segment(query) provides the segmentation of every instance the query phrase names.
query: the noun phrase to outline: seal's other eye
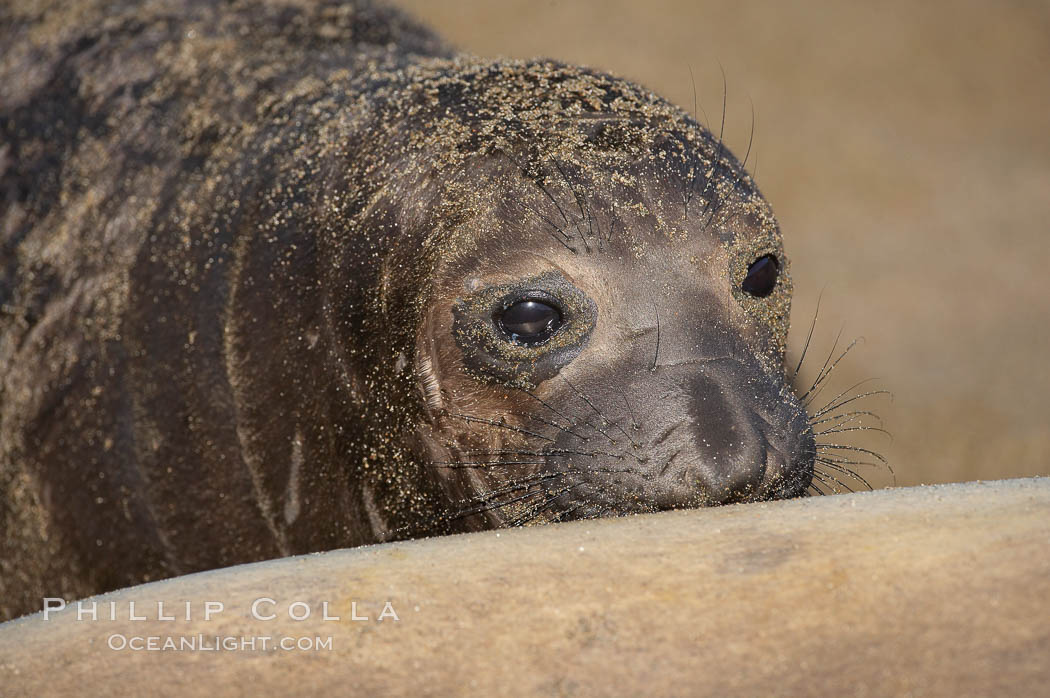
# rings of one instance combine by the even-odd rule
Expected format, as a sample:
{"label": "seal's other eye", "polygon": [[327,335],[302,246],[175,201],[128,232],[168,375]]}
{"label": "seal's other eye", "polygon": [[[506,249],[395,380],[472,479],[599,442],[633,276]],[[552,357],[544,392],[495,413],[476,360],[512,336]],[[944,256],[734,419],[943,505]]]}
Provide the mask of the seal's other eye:
{"label": "seal's other eye", "polygon": [[746,293],[758,297],[765,297],[771,294],[776,285],[779,271],[779,265],[774,255],[765,255],[752,262],[748,269],[747,274],[741,285],[741,289]]}
{"label": "seal's other eye", "polygon": [[555,333],[562,324],[562,314],[557,308],[543,301],[528,299],[519,301],[505,308],[496,318],[497,325],[514,342],[529,346],[536,345],[546,341]]}

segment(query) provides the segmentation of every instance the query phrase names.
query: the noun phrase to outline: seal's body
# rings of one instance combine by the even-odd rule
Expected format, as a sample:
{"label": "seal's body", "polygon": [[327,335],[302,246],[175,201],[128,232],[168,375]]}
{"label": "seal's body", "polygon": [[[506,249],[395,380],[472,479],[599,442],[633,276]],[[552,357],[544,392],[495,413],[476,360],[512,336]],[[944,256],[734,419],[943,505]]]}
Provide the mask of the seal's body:
{"label": "seal's body", "polygon": [[171,575],[278,556],[444,532],[790,496],[809,486],[815,449],[806,414],[785,381],[783,360],[791,290],[776,220],[741,165],[689,116],[631,82],[552,62],[485,61],[451,54],[438,39],[392,10],[357,1],[77,2],[44,7],[35,1],[8,3],[0,12],[0,450],[0,603],[5,617],[38,607],[40,596],[79,596]]}

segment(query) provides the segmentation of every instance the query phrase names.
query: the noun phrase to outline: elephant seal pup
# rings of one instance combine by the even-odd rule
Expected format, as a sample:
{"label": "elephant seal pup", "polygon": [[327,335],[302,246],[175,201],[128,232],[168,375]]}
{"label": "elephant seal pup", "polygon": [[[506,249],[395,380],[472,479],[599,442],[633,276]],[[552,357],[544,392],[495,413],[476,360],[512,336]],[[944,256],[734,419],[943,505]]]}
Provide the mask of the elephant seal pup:
{"label": "elephant seal pup", "polygon": [[549,61],[495,61],[452,55],[436,37],[390,9],[361,2],[274,0],[44,3],[17,0],[1,9],[2,259],[0,266],[0,485],[3,491],[0,596],[4,617],[39,608],[41,596],[77,597],[150,580],[243,562],[406,537],[799,495],[810,483],[816,446],[806,413],[786,383],[783,362],[792,287],[776,221],[743,166],[688,115],[629,81]]}

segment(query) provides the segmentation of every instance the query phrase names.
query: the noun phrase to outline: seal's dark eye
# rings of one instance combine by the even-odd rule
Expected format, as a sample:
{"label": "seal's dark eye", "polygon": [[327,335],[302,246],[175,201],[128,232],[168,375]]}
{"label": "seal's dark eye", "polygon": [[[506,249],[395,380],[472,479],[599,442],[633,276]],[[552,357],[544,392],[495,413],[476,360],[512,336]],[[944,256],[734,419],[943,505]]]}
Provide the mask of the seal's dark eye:
{"label": "seal's dark eye", "polygon": [[529,346],[539,344],[550,338],[562,324],[562,314],[557,308],[545,302],[537,300],[521,300],[503,310],[496,318],[498,326],[512,341]]}
{"label": "seal's dark eye", "polygon": [[771,294],[775,287],[778,278],[779,266],[776,258],[772,255],[765,255],[755,260],[749,267],[746,276],[741,285],[741,289],[748,294],[758,297],[765,297]]}

